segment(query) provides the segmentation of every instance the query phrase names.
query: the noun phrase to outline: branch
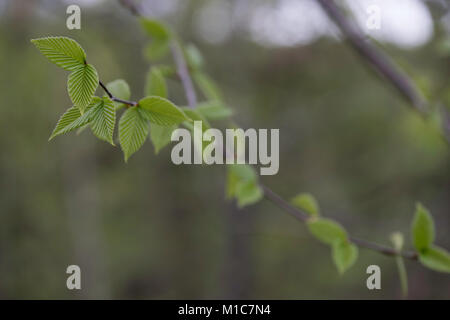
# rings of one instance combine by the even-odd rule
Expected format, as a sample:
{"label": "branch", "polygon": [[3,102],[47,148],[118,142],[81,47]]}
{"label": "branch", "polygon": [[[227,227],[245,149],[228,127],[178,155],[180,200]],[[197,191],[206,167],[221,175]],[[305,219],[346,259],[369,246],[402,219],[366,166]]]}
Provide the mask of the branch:
{"label": "branch", "polygon": [[197,101],[196,92],[188,69],[186,63],[181,47],[177,41],[173,40],[171,47],[172,54],[176,65],[178,75],[180,79],[184,89],[188,104],[190,108],[195,108],[197,105]]}
{"label": "branch", "polygon": [[99,83],[103,90],[104,90],[111,100],[116,102],[125,104],[127,106],[137,106],[138,104],[137,102],[120,99],[114,96],[100,80]]}
{"label": "branch", "polygon": [[[288,202],[283,199],[269,188],[265,185],[261,184],[262,189],[264,190],[264,194],[265,198],[273,203],[277,206],[297,219],[303,222],[307,222],[309,215],[301,210],[295,207]],[[401,256],[405,258],[413,260],[417,260],[417,254],[414,252],[405,251],[407,252],[399,252],[391,248],[364,240],[353,237],[349,237],[349,240],[356,245],[360,247],[372,250],[388,256]]]}
{"label": "branch", "polygon": [[412,81],[393,63],[389,57],[379,50],[365,38],[360,28],[354,23],[348,21],[333,0],[317,0],[318,2],[330,18],[337,25],[352,47],[360,56],[393,85],[402,96],[417,110],[424,114],[427,110],[426,103],[423,97],[414,85]]}
{"label": "branch", "polygon": [[[191,107],[196,105],[195,90],[190,79],[189,71],[186,66],[185,60],[178,43],[175,42],[172,48],[174,59],[177,65],[178,73],[182,82],[188,100],[193,99],[189,104]],[[264,197],[268,200],[272,202],[284,211],[291,215],[302,222],[307,222],[309,215],[293,206],[265,185],[261,184],[260,185],[264,192]],[[401,256],[408,259],[417,260],[417,254],[414,252],[399,252],[391,248],[387,247],[361,239],[350,237],[349,240],[356,245],[362,248],[365,248],[389,256]],[[132,1],[118,0],[122,3],[127,3],[126,7],[131,10],[130,8],[135,8]],[[139,15],[139,11],[131,11],[135,15]],[[328,0],[317,0],[321,2],[328,3]]]}

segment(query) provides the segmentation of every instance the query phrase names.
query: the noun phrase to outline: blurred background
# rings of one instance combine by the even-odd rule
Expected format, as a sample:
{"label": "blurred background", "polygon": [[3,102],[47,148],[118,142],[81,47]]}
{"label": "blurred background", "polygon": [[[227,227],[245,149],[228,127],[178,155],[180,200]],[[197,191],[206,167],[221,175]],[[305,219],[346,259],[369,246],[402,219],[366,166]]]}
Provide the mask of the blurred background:
{"label": "blurred background", "polygon": [[[125,165],[121,150],[98,140],[87,130],[78,136],[74,133],[46,142],[60,115],[71,105],[66,90],[66,72],[47,61],[30,42],[32,38],[61,34],[78,40],[105,83],[123,77],[131,86],[133,100],[142,98],[146,72],[150,66],[141,53],[148,41],[133,16],[116,1],[0,0],[0,299],[95,299],[242,299],[396,299],[402,297],[395,260],[361,248],[358,262],[341,277],[333,266],[328,248],[312,238],[304,226],[266,200],[240,211],[224,198],[225,167],[221,166],[173,166],[168,146],[156,157],[150,141]],[[178,32],[185,43],[194,43],[203,53],[208,71],[223,90],[226,101],[243,127],[280,129],[280,173],[262,178],[263,182],[288,200],[300,192],[311,192],[318,198],[324,215],[341,221],[354,236],[388,245],[390,233],[402,231],[410,248],[410,227],[416,200],[428,207],[436,220],[437,244],[450,249],[450,148],[444,143],[433,121],[424,121],[341,40],[337,29],[313,0],[145,0],[140,2],[145,15],[163,20]],[[364,31],[407,72],[430,101],[450,102],[450,5],[447,1],[393,0],[337,0],[361,25]],[[414,262],[406,261],[411,299],[450,299],[450,276],[429,270]],[[366,287],[366,268],[373,263],[381,267],[382,290],[369,291]],[[73,263],[82,269],[82,291],[68,291],[66,268]],[[381,30],[367,30],[365,23],[369,3],[381,7]],[[67,5],[78,4],[81,8],[81,30],[66,29]],[[187,104],[179,83],[170,82],[170,99],[179,104]]]}

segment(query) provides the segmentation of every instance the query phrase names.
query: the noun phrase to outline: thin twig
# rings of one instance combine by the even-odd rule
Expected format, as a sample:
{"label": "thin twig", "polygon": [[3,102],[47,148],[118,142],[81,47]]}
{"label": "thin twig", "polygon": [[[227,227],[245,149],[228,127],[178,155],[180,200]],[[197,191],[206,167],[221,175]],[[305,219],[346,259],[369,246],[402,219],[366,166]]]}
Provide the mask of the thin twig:
{"label": "thin twig", "polygon": [[344,15],[334,2],[333,0],[317,0],[329,17],[334,21],[348,41],[352,48],[366,61],[392,84],[403,97],[416,109],[422,113],[426,113],[426,102],[411,80],[395,65],[389,57],[375,47],[369,40],[365,38],[362,31],[355,23],[351,23]]}
{"label": "thin twig", "polygon": [[141,15],[140,10],[134,1],[130,0],[119,0],[120,4],[129,10],[132,14],[136,16],[140,16]]}
{"label": "thin twig", "polygon": [[[195,90],[190,79],[189,71],[186,66],[184,58],[181,51],[179,52],[172,45],[172,50],[175,50],[174,54],[174,58],[176,62],[180,78],[183,83],[184,90],[188,100],[191,99],[189,104],[191,107],[196,105]],[[293,206],[265,185],[260,184],[264,192],[264,197],[286,212],[303,222],[308,220],[309,215]],[[354,237],[350,237],[349,240],[359,247],[366,248],[379,253],[389,256],[401,256],[408,259],[417,260],[417,254],[414,252],[398,252],[394,249]],[[131,12],[135,15],[139,15],[139,12],[135,13]],[[128,3],[132,3],[132,1],[124,1]],[[328,2],[325,0],[317,0],[322,2],[323,1]],[[119,0],[122,4],[124,0]],[[127,6],[129,9],[133,7]],[[175,44],[179,47],[178,43]],[[177,64],[181,64],[181,67]],[[183,77],[185,78],[183,82]]]}
{"label": "thin twig", "polygon": [[[195,108],[197,105],[197,98],[196,93],[186,62],[183,52],[179,44],[176,39],[173,39],[171,43],[171,50],[174,61],[175,61],[177,74],[179,77],[183,86],[187,101],[190,108]],[[142,13],[140,9],[133,0],[119,0],[120,3],[132,13],[136,17],[142,16]]]}
{"label": "thin twig", "polygon": [[287,212],[299,220],[303,222],[305,222],[308,220],[309,216],[308,214],[292,206],[291,204],[287,202],[269,188],[266,186],[262,184],[260,184],[261,188],[263,189],[265,198],[269,200],[275,204],[280,208]]}
{"label": "thin twig", "polygon": [[133,101],[124,100],[116,97],[113,95],[101,81],[99,81],[99,83],[102,88],[106,93],[111,100],[120,103],[122,103],[128,106],[137,106],[138,104],[137,102]]}

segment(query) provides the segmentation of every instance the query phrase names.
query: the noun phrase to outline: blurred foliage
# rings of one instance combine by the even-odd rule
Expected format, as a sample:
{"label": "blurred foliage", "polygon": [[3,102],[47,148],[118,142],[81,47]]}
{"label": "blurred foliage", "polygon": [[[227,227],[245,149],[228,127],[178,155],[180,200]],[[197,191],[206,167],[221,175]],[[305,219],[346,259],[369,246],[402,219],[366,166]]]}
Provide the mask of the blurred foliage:
{"label": "blurred foliage", "polygon": [[[145,71],[150,68],[143,55],[147,41],[136,20],[116,3],[82,9],[82,31],[66,30],[64,5],[47,1],[7,0],[0,17],[0,79],[2,98],[0,113],[0,189],[0,298],[129,298],[152,299],[175,298],[321,298],[397,298],[401,296],[395,260],[367,250],[360,250],[358,260],[351,272],[340,277],[329,260],[326,247],[310,237],[305,227],[266,201],[240,211],[224,199],[225,169],[221,166],[174,166],[170,160],[170,148],[164,148],[157,158],[149,143],[125,165],[120,151],[94,138],[88,130],[49,142],[48,138],[58,118],[71,104],[66,92],[65,72],[47,63],[30,43],[29,39],[52,34],[69,36],[81,42],[105,83],[122,77],[130,84],[133,99],[141,99],[146,87]],[[351,234],[389,245],[389,233],[399,230],[409,238],[415,201],[421,201],[433,212],[436,228],[436,242],[449,249],[450,203],[450,183],[449,150],[436,130],[436,118],[422,119],[408,108],[397,94],[366,69],[349,48],[334,40],[322,39],[311,45],[288,48],[260,47],[238,32],[224,43],[213,45],[203,42],[192,30],[194,12],[208,1],[190,1],[166,19],[186,42],[193,42],[203,54],[201,59],[193,52],[193,63],[201,63],[223,90],[226,101],[243,127],[280,128],[280,172],[274,177],[262,177],[264,182],[286,198],[294,197],[300,191],[309,191],[320,200],[322,214],[341,222]],[[411,68],[408,72],[424,80],[423,88],[434,88],[430,94],[448,104],[449,65],[445,42],[450,37],[437,27],[435,36],[426,46],[409,51],[386,47],[389,54]],[[404,261],[408,270],[410,298],[450,298],[448,276],[433,272],[414,262]],[[82,272],[82,290],[74,293],[66,289],[66,267],[71,264],[80,265]],[[370,292],[365,286],[367,265],[381,265],[383,290]],[[186,105],[181,86],[170,79],[166,85],[172,99],[179,105]],[[444,15],[433,7],[433,15]]]}

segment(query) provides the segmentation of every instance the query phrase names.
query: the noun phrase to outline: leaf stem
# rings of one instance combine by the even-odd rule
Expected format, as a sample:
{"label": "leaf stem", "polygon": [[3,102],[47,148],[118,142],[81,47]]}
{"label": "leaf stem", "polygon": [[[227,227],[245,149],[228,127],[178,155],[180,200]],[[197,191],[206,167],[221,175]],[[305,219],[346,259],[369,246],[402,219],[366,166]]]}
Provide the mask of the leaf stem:
{"label": "leaf stem", "polygon": [[[190,107],[195,107],[196,103],[196,95],[182,51],[178,43],[172,46],[172,51],[174,59],[177,64],[177,71],[183,84],[183,85]],[[399,252],[389,247],[353,237],[350,237],[350,241],[359,247],[368,249],[388,256],[395,257],[401,256],[408,259],[417,260],[418,256],[416,252],[409,251]],[[260,185],[264,192],[264,197],[268,200],[272,202],[280,208],[302,222],[307,222],[309,215],[293,206],[265,185],[261,184]],[[419,101],[414,90],[411,94],[409,82],[403,83],[404,78],[397,79],[397,75],[394,73],[395,82],[397,87],[414,105],[419,106]],[[130,10],[133,15],[138,16],[141,14],[131,0],[118,0]],[[321,0],[318,2],[327,7],[328,0]],[[387,78],[391,74],[390,71],[386,74]],[[104,87],[105,91],[108,93],[107,89]],[[379,60],[375,60],[375,64]]]}

